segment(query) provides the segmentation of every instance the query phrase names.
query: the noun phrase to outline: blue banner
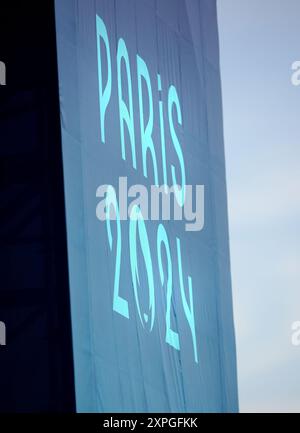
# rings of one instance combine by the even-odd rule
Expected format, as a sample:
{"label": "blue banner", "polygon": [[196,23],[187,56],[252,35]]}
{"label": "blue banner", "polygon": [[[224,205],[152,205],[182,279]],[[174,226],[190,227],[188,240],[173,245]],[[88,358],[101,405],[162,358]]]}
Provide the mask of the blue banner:
{"label": "blue banner", "polygon": [[69,265],[77,410],[81,412],[234,412],[238,410],[235,345],[230,274],[226,193],[216,5],[214,0],[57,0],[56,16],[61,119],[67,221]]}

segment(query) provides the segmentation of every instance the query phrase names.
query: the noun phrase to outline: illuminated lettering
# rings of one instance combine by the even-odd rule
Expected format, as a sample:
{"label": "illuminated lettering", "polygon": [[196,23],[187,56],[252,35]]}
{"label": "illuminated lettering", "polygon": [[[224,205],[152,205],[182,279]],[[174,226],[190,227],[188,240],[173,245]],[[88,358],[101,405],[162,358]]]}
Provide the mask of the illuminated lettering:
{"label": "illuminated lettering", "polygon": [[[128,129],[131,145],[133,167],[136,168],[136,159],[135,142],[133,110],[132,89],[132,85],[130,68],[128,52],[124,40],[120,39],[118,44],[117,57],[118,88],[119,104],[120,126],[121,136],[121,140],[122,158],[126,161],[125,144],[124,123],[126,123]],[[128,87],[128,91],[129,109],[127,107],[123,99],[122,92],[121,68],[122,60],[124,61],[126,67],[126,71]]]}
{"label": "illuminated lettering", "polygon": [[[153,108],[153,103],[151,83],[148,69],[146,64],[142,58],[137,55],[137,64],[138,86],[140,117],[141,138],[142,146],[143,172],[145,177],[148,177],[147,162],[147,152],[150,151],[151,156],[153,165],[154,173],[155,184],[158,185],[158,173],[156,157],[154,145],[152,137],[153,125],[154,121]],[[142,79],[145,81],[147,89],[149,105],[149,117],[146,127],[144,120],[144,99],[142,89]]]}
{"label": "illuminated lettering", "polygon": [[169,90],[168,99],[168,115],[171,135],[174,147],[178,157],[180,165],[181,171],[182,186],[180,190],[177,186],[178,184],[176,177],[175,168],[173,165],[171,166],[172,178],[173,185],[175,186],[176,190],[175,192],[177,201],[180,206],[184,206],[185,196],[185,188],[186,182],[185,167],[183,155],[181,147],[174,128],[172,113],[173,106],[175,106],[177,113],[177,119],[179,124],[182,125],[182,117],[180,105],[178,95],[175,87],[171,86]]}
{"label": "illuminated lettering", "polygon": [[[136,65],[130,65],[130,58],[124,38],[118,38],[116,58],[111,58],[109,39],[106,27],[102,19],[97,15],[96,20],[100,123],[101,141],[105,143],[106,133],[105,120],[112,93],[112,61],[116,67],[119,115],[120,143],[111,143],[117,148],[121,148],[121,159],[126,162],[130,161],[134,169],[140,167],[142,174],[151,183],[151,219],[158,221],[160,217],[160,199],[162,203],[162,220],[170,220],[170,200],[174,195],[174,220],[180,221],[184,210],[185,219],[191,223],[184,225],[187,231],[202,230],[204,223],[204,188],[196,186],[196,210],[192,206],[192,186],[186,184],[186,174],[184,156],[177,129],[182,126],[182,112],[176,87],[170,83],[167,87],[167,107],[164,113],[162,77],[155,71],[151,71],[151,76],[156,76],[157,84],[152,87],[149,69],[145,60],[138,53],[134,55]],[[165,339],[166,343],[177,351],[181,349],[179,328],[175,331],[177,327],[177,314],[174,310],[172,300],[177,289],[179,291],[183,309],[182,316],[190,329],[195,362],[198,363],[198,356],[193,296],[192,276],[187,275],[187,289],[182,265],[181,244],[179,238],[169,239],[166,225],[158,224],[155,251],[151,251],[146,224],[148,217],[148,191],[146,185],[133,185],[128,189],[126,176],[119,176],[119,199],[112,185],[103,185],[97,189],[96,196],[102,199],[96,207],[96,216],[101,221],[105,221],[110,250],[115,260],[115,267],[113,289],[113,310],[129,320],[129,308],[128,301],[120,295],[121,269],[130,266],[131,284],[125,290],[133,290],[135,305],[142,327],[151,332],[155,324],[156,304],[156,291],[165,289],[166,298],[165,321],[166,330]],[[120,224],[129,217],[130,219],[127,234],[129,242],[129,254],[122,254],[122,230],[128,226]],[[154,142],[154,127],[156,119],[160,130],[160,153]],[[135,122],[139,123],[141,149],[136,148]],[[178,162],[168,161],[168,146],[173,148]],[[127,130],[130,142],[131,158],[127,156],[125,138]],[[137,89],[138,107],[134,106],[133,88]],[[159,277],[157,282],[154,278],[154,264],[158,265]],[[154,105],[153,88],[158,92],[158,106]],[[174,272],[178,272],[179,287],[174,287]],[[140,269],[141,260],[146,269],[146,282]],[[143,305],[141,293],[146,290],[147,305]],[[111,221],[115,221],[116,233],[113,237]],[[128,197],[134,198],[128,207]],[[166,268],[162,258],[166,256]],[[170,135],[170,144],[165,142]],[[170,134],[165,134],[168,126]],[[163,182],[160,187],[159,181],[160,177]],[[170,178],[171,185],[167,186]],[[126,92],[123,87],[125,82]],[[164,122],[165,117],[169,122]]]}
{"label": "illuminated lettering", "polygon": [[[111,60],[110,49],[107,31],[104,22],[97,14],[96,18],[97,40],[97,47],[98,69],[99,93],[100,115],[101,139],[104,144],[105,142],[105,116],[108,105],[111,95],[112,83]],[[105,47],[106,51],[107,63],[107,82],[105,86],[103,84],[102,62],[101,49],[101,39],[103,40]]]}

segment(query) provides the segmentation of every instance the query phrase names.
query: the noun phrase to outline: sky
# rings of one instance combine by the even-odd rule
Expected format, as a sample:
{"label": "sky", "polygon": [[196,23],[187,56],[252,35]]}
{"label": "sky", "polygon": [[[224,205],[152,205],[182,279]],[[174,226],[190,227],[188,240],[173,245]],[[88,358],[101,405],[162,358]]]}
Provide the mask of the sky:
{"label": "sky", "polygon": [[223,98],[224,131],[227,177],[232,280],[237,351],[240,412],[300,412],[300,346],[292,346],[292,323],[300,320],[300,87],[291,85],[292,63],[300,59],[300,0],[217,0],[218,4],[221,74]]}

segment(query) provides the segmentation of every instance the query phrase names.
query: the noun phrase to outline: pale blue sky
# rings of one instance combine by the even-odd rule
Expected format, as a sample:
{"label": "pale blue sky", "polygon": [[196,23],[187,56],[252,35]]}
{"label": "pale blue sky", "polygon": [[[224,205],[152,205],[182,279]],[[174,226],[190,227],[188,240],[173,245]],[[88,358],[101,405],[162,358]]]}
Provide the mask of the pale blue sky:
{"label": "pale blue sky", "polygon": [[218,9],[224,120],[224,128],[229,209],[232,277],[237,345],[240,411],[300,411],[300,346],[296,347],[291,344],[291,323],[300,319],[300,88],[291,85],[291,64],[296,60],[300,60],[300,0],[218,0]]}

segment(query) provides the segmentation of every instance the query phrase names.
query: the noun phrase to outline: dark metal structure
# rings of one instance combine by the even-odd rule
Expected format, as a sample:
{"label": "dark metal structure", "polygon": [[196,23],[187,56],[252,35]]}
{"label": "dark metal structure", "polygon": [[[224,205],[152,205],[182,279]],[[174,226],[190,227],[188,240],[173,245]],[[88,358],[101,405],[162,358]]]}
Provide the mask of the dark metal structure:
{"label": "dark metal structure", "polygon": [[70,317],[64,201],[59,111],[54,8],[54,2],[50,0],[42,2],[10,2],[11,6],[1,6],[0,21],[0,60],[6,63],[7,75],[7,85],[0,88],[0,320],[5,323],[7,332],[7,346],[0,346],[0,412],[18,412],[75,411]]}

